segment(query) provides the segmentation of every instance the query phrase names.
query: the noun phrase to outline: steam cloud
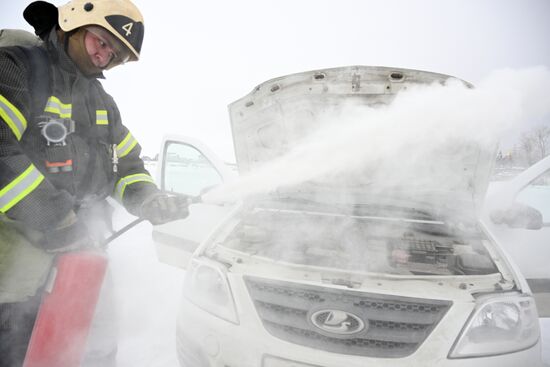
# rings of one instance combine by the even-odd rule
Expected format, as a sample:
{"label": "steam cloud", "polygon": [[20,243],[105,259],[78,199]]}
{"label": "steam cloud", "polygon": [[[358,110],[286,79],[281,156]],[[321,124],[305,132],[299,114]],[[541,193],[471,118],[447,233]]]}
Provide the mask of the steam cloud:
{"label": "steam cloud", "polygon": [[494,155],[497,140],[510,129],[515,128],[528,121],[541,118],[550,113],[547,88],[550,83],[550,72],[546,68],[537,67],[520,70],[505,69],[494,72],[479,82],[475,88],[468,88],[458,80],[452,80],[445,85],[416,86],[400,92],[390,105],[378,108],[350,104],[319,117],[319,125],[323,127],[306,137],[286,154],[269,162],[234,181],[214,189],[202,196],[204,201],[214,203],[242,199],[254,195],[272,192],[278,188],[328,176],[334,177],[370,167],[373,182],[383,182],[387,185],[405,183],[421,186],[428,183],[421,178],[430,176],[430,182],[446,182],[447,186],[462,185],[459,173],[461,161],[453,164],[453,157],[470,144],[475,144]]}

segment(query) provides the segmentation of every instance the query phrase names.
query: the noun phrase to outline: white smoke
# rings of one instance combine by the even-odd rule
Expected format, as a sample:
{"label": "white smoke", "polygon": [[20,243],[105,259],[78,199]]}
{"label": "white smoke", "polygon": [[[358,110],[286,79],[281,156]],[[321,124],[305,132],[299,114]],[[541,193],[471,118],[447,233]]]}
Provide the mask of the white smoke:
{"label": "white smoke", "polygon": [[[457,80],[451,80],[445,85],[416,86],[400,92],[391,105],[378,108],[350,105],[328,112],[319,118],[320,129],[306,137],[283,156],[273,160],[232,182],[216,188],[203,196],[203,201],[214,202],[238,200],[253,195],[271,192],[281,187],[296,184],[326,176],[337,177],[366,167],[373,168],[373,180],[382,180],[387,184],[404,182],[422,185],[426,183],[423,179],[430,175],[431,182],[454,181],[460,186],[459,170],[461,162],[453,162],[453,156],[461,154],[461,150],[472,143],[494,152],[495,142],[508,131],[528,121],[550,114],[547,87],[550,83],[550,73],[546,68],[538,67],[521,70],[502,70],[494,72],[479,82],[475,88],[469,88]],[[445,160],[437,161],[440,156],[446,156]]]}

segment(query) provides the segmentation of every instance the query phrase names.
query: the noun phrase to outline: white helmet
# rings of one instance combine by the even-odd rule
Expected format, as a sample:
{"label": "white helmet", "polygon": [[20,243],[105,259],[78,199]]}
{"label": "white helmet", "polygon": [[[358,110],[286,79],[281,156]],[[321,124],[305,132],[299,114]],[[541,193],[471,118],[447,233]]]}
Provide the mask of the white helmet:
{"label": "white helmet", "polygon": [[129,0],[73,0],[58,8],[54,5],[44,1],[36,1],[28,5],[23,14],[25,19],[35,28],[35,33],[43,38],[57,22],[62,30],[66,32],[72,31],[80,27],[93,26],[99,26],[104,28],[116,38],[129,50],[129,58],[133,61],[138,60],[140,53],[144,35],[144,23],[142,15],[136,6]]}
{"label": "white helmet", "polygon": [[131,51],[130,60],[134,61],[139,59],[142,44],[144,35],[144,23],[142,15],[136,6],[129,0],[73,0],[62,6],[58,7],[58,24],[63,31],[69,32],[80,27],[93,25],[103,27],[122,42]]}

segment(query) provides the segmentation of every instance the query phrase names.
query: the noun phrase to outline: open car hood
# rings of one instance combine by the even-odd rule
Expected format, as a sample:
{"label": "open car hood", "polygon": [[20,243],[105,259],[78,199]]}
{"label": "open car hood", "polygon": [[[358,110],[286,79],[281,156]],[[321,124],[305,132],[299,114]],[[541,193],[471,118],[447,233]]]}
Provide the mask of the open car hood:
{"label": "open car hood", "polygon": [[[249,94],[233,103],[229,107],[237,164],[241,174],[246,174],[287,153],[319,128],[319,116],[350,103],[372,107],[389,105],[399,91],[414,85],[439,83],[444,85],[449,79],[456,79],[446,75],[422,71],[383,67],[352,66],[299,73],[270,80],[259,85]],[[457,144],[439,147],[436,153],[423,160],[408,160],[406,156],[402,158],[401,167],[388,169],[384,159],[373,162],[351,172],[311,180],[289,187],[282,187],[271,194],[271,198],[315,201],[320,197],[332,199],[332,203],[368,205],[375,203],[383,207],[415,207],[439,211],[446,209],[474,214],[485,194],[494,159],[494,147],[482,147],[472,141],[462,141]],[[411,176],[406,179],[392,180],[391,175],[406,168]]]}

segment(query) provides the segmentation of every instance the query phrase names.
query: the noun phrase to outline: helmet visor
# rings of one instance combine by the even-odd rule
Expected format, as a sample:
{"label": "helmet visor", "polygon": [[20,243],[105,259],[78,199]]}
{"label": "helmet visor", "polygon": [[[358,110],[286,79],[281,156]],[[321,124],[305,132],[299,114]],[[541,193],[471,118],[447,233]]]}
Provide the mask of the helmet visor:
{"label": "helmet visor", "polygon": [[109,69],[117,65],[123,64],[130,60],[131,55],[131,51],[119,40],[108,31],[101,27],[97,26],[89,26],[84,28],[95,37],[98,43],[98,47],[102,48],[109,52],[110,58],[104,69]]}

